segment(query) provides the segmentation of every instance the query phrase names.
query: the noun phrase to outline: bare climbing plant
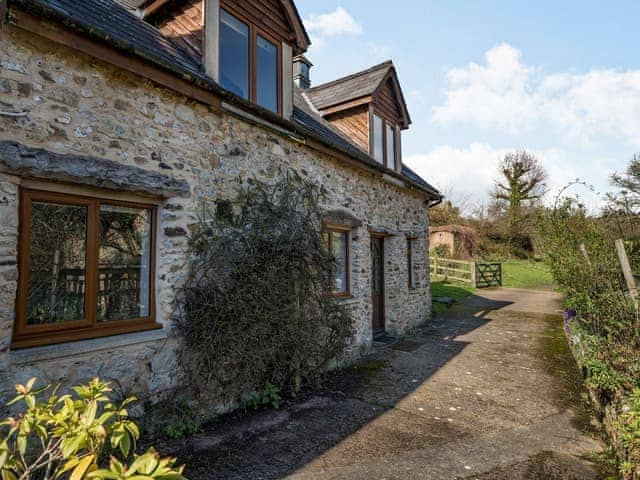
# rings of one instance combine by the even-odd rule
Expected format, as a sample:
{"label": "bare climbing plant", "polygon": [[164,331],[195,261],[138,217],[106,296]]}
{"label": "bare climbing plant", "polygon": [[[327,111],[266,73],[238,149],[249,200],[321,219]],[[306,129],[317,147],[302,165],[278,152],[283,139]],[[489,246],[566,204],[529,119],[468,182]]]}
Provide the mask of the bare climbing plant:
{"label": "bare climbing plant", "polygon": [[323,218],[320,207],[321,193],[316,186],[292,172],[281,172],[280,179],[271,184],[250,180],[240,188],[233,203],[227,201],[217,202],[215,209],[205,209],[195,232],[190,239],[190,276],[181,294],[179,327],[185,342],[184,356],[195,385],[201,394],[225,401],[245,400],[253,393],[263,390],[267,384],[276,386],[285,394],[296,393],[303,383],[316,381],[333,361],[341,357],[352,336],[352,323],[348,311],[329,295],[330,273],[334,260],[327,249],[322,232]]}

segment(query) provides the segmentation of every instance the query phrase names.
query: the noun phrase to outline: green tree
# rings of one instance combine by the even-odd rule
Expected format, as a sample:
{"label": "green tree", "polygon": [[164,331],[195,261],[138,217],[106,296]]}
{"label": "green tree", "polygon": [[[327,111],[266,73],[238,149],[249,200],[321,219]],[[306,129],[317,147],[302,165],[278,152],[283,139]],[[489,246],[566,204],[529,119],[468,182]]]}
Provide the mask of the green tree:
{"label": "green tree", "polygon": [[608,211],[617,211],[623,214],[630,215],[636,215],[640,213],[640,154],[635,154],[631,160],[623,173],[613,173],[610,178],[612,185],[620,190],[619,195],[609,194],[608,197],[609,202]]}
{"label": "green tree", "polygon": [[521,225],[525,217],[525,207],[530,207],[540,200],[548,191],[547,184],[548,174],[539,161],[534,155],[524,150],[516,152],[507,153],[500,163],[499,169],[500,178],[496,180],[492,198],[504,205],[508,219],[509,235],[522,235]]}

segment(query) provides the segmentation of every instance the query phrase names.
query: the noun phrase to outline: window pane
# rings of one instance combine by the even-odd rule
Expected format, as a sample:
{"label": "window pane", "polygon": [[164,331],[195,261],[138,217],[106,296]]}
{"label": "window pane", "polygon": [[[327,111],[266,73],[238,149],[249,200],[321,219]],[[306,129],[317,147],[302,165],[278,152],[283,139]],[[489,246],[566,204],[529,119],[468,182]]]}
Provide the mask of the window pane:
{"label": "window pane", "polygon": [[222,87],[246,99],[249,99],[249,27],[245,24],[223,10],[220,10],[220,82]]}
{"label": "window pane", "polygon": [[276,46],[262,37],[258,35],[257,40],[257,103],[262,106],[277,113],[278,107],[278,52]]}
{"label": "window pane", "polygon": [[76,320],[82,320],[85,316],[86,254],[87,224],[88,207],[38,202],[32,202],[27,311],[27,325],[48,324]]}
{"label": "window pane", "polygon": [[347,268],[346,245],[347,234],[343,232],[331,232],[331,242],[332,252],[331,252],[335,259],[335,270],[333,273],[333,291],[336,293],[347,293]]}
{"label": "window pane", "polygon": [[151,248],[151,210],[108,205],[100,205],[99,271],[99,286],[97,312],[99,321],[123,320],[150,316]]}
{"label": "window pane", "polygon": [[395,130],[390,125],[386,125],[386,147],[387,167],[394,169],[396,168],[395,161]]}
{"label": "window pane", "polygon": [[384,161],[383,136],[383,126],[382,119],[374,114],[373,117],[373,124],[372,128],[373,142],[373,155],[374,159],[381,163],[385,162]]}

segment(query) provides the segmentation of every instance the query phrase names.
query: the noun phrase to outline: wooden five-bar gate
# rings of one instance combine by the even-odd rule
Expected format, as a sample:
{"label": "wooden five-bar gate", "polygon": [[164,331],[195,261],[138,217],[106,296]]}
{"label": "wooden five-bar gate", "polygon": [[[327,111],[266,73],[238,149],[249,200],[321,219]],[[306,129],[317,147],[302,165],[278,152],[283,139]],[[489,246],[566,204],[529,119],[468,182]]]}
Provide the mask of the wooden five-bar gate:
{"label": "wooden five-bar gate", "polygon": [[430,257],[430,273],[432,278],[457,281],[465,283],[469,283],[475,288],[481,288],[495,286],[502,286],[502,263],[498,262],[480,262],[468,261],[439,257],[432,255]]}

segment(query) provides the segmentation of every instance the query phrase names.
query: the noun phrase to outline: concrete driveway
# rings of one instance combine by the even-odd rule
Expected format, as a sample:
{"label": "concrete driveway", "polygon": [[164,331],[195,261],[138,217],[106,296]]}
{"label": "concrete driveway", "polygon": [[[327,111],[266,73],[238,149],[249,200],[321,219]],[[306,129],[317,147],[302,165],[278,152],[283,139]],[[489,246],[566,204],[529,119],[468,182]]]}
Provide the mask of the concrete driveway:
{"label": "concrete driveway", "polygon": [[194,479],[270,479],[283,478],[308,479],[540,479],[585,480],[602,478],[584,456],[603,447],[591,427],[580,396],[581,381],[562,334],[559,299],[555,293],[512,289],[483,290],[454,307],[413,336],[384,347],[354,367],[333,375],[326,388],[282,409],[246,416],[227,417],[204,433],[190,439],[165,446],[189,465],[188,477]]}

